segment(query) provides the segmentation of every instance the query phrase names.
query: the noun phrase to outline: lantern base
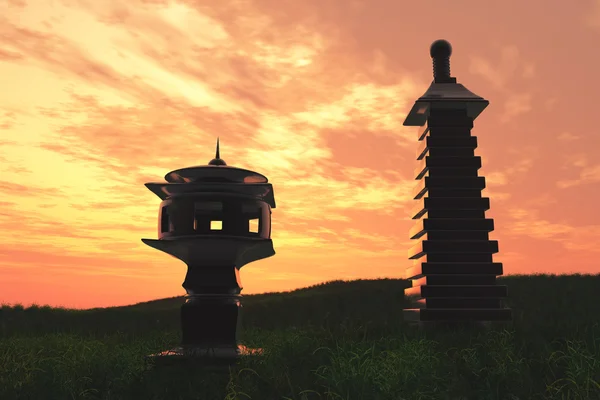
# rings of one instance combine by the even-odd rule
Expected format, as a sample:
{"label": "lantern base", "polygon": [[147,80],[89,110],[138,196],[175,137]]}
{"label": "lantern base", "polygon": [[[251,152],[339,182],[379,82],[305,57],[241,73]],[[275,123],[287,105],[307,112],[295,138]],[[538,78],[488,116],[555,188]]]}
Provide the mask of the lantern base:
{"label": "lantern base", "polygon": [[255,357],[263,355],[263,350],[249,348],[243,345],[239,345],[236,347],[217,347],[195,346],[181,346],[162,352],[149,355],[145,357],[145,361],[152,366],[166,366],[177,365],[202,367],[207,369],[226,370],[231,366],[236,364],[241,358],[250,357]]}

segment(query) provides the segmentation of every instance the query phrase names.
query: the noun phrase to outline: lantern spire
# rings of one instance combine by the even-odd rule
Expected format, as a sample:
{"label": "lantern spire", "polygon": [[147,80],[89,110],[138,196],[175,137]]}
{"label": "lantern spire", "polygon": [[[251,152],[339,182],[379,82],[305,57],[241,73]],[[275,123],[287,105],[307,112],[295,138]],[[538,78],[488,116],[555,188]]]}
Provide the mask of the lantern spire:
{"label": "lantern spire", "polygon": [[225,161],[220,158],[220,145],[219,138],[217,138],[216,151],[215,158],[208,163],[208,165],[221,166],[225,166],[227,165]]}

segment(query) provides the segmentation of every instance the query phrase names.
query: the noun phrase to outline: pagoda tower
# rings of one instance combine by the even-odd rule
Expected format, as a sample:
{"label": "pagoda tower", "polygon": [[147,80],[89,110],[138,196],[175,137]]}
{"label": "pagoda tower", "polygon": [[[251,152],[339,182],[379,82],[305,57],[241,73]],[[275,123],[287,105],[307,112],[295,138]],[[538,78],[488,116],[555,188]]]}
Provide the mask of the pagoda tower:
{"label": "pagoda tower", "polygon": [[179,360],[191,361],[212,366],[228,366],[237,361],[241,356],[259,354],[260,350],[249,349],[239,343],[242,287],[239,272],[240,268],[249,263],[275,254],[271,238],[271,209],[275,207],[273,188],[265,176],[249,170],[228,166],[220,156],[219,142],[217,138],[216,157],[207,164],[175,170],[165,176],[166,183],[145,183],[146,187],[161,199],[158,220],[158,239],[141,239],[146,244],[187,263],[187,273],[182,286],[186,291],[185,302],[181,308],[181,323],[182,337],[181,346],[148,357],[156,363],[168,363]]}
{"label": "pagoda tower", "polygon": [[493,254],[498,252],[498,242],[489,238],[489,232],[494,231],[494,220],[485,218],[485,211],[490,208],[490,200],[480,195],[485,186],[485,178],[477,175],[481,164],[481,157],[474,155],[478,139],[470,134],[474,121],[490,102],[469,91],[450,75],[451,44],[444,40],[438,40],[432,44],[430,51],[433,62],[434,80],[424,95],[417,100],[404,122],[404,126],[419,126],[418,139],[420,143],[416,155],[419,162],[414,174],[419,182],[413,193],[414,197],[420,203],[413,209],[412,218],[417,221],[409,234],[417,243],[408,252],[409,259],[413,260],[413,266],[406,271],[406,278],[412,280],[412,287],[404,290],[411,301],[411,308],[404,310],[404,319],[411,322],[504,321],[511,319],[511,310],[502,307],[502,298],[507,297],[507,287],[496,284],[496,277],[503,274],[502,263],[493,262]]}

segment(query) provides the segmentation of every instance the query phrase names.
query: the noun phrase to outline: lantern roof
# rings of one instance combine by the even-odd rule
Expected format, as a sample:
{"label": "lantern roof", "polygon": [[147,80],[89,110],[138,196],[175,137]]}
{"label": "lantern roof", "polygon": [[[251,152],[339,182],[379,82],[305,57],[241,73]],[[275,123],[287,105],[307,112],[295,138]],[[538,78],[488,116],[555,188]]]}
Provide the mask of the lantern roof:
{"label": "lantern roof", "polygon": [[170,183],[220,182],[225,183],[267,183],[268,179],[263,175],[256,172],[245,169],[229,166],[226,163],[220,156],[220,147],[219,138],[217,138],[216,152],[215,157],[206,165],[193,166],[179,169],[172,171],[165,175],[165,180]]}
{"label": "lantern roof", "polygon": [[215,157],[206,165],[193,166],[170,171],[165,177],[166,182],[156,183],[157,182],[146,183],[145,186],[163,200],[172,196],[197,193],[234,193],[247,195],[267,202],[272,208],[276,207],[272,186],[264,175],[250,170],[229,166],[220,156],[220,142],[217,138]]}

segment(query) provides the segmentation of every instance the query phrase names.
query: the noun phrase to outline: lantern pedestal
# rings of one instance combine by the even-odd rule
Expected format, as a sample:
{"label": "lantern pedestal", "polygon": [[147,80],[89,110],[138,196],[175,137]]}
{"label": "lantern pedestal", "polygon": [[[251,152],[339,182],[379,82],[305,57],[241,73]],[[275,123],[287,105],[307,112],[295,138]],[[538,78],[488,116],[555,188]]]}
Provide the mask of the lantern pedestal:
{"label": "lantern pedestal", "polygon": [[[181,308],[181,323],[182,339],[181,346],[172,349],[148,356],[147,360],[156,365],[175,365],[186,364],[220,369],[235,364],[242,357],[263,355],[262,349],[252,349],[238,343],[241,324],[241,294],[189,294],[191,284],[186,277],[184,285],[188,291],[185,302]],[[239,291],[242,287],[231,287],[230,291]],[[202,274],[196,274],[199,283]],[[226,278],[226,273],[221,275]]]}
{"label": "lantern pedestal", "polygon": [[239,268],[247,263],[273,255],[274,251],[271,239],[245,238],[223,235],[219,237],[192,237],[163,240],[142,239],[145,243],[187,262],[188,269],[183,287],[186,291],[185,303],[181,307],[181,329],[182,335],[181,346],[148,356],[154,364],[163,364],[189,363],[219,368],[235,364],[241,357],[261,355],[262,349],[251,349],[238,343],[241,328],[242,290]]}
{"label": "lantern pedestal", "polygon": [[248,356],[258,356],[262,354],[262,349],[252,349],[238,343],[241,326],[241,312],[242,308],[240,292],[242,288],[239,283],[239,270],[233,266],[225,267],[202,268],[197,267],[188,267],[188,272],[183,286],[187,292],[185,302],[181,307],[181,330],[182,336],[181,345],[172,349],[148,356],[147,360],[154,364],[165,365],[186,364],[216,368],[226,368],[236,363],[240,358]]}

